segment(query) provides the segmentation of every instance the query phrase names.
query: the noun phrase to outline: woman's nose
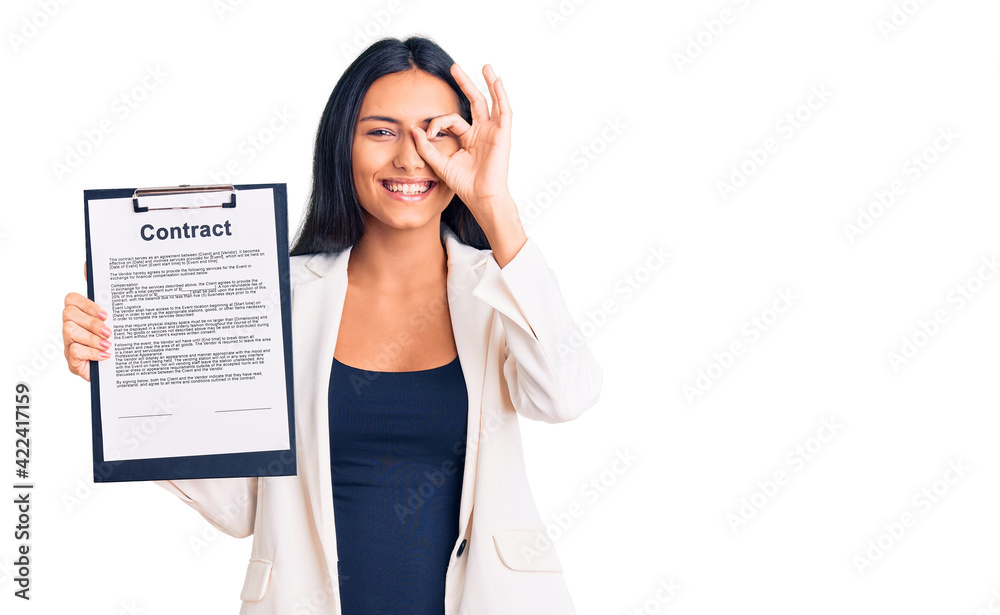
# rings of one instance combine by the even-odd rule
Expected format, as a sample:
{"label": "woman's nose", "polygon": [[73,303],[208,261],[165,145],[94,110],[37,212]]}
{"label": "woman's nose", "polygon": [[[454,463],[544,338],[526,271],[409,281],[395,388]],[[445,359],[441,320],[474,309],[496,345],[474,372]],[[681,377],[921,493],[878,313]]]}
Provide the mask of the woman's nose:
{"label": "woman's nose", "polygon": [[394,162],[398,168],[410,170],[424,167],[424,161],[419,155],[416,148],[415,140],[411,133],[407,130],[403,139],[401,139],[398,153]]}

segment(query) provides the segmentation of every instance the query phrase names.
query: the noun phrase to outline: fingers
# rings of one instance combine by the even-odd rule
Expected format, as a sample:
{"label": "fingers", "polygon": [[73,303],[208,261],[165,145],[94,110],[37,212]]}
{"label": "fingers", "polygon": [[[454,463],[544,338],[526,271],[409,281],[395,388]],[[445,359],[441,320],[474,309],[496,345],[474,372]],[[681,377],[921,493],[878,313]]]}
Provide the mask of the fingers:
{"label": "fingers", "polygon": [[506,127],[508,126],[512,117],[512,113],[507,95],[500,78],[496,76],[492,66],[487,64],[484,68],[483,72],[490,89],[493,102],[492,117],[498,120],[501,126]]}
{"label": "fingers", "polygon": [[78,375],[88,382],[90,381],[90,362],[103,360],[108,357],[102,357],[96,349],[89,348],[80,344],[75,343],[65,348],[65,355],[69,371],[74,374]]}
{"label": "fingers", "polygon": [[[63,330],[63,335],[65,343],[64,353],[67,363],[67,367],[71,373],[81,376],[86,381],[90,382],[90,361],[100,361],[110,357],[110,353],[103,349],[93,346],[93,339],[97,337],[88,332],[72,321],[64,321]],[[76,340],[86,339],[89,343],[82,343]],[[110,342],[103,340],[104,344],[110,346]]]}
{"label": "fingers", "polygon": [[99,361],[109,357],[111,344],[108,340],[112,332],[105,322],[107,315],[103,309],[91,300],[77,293],[69,293],[65,299],[65,305],[62,316],[63,326],[64,352],[69,370],[89,381],[89,361]]}
{"label": "fingers", "polygon": [[498,79],[490,64],[486,64],[483,68],[483,74],[487,84],[492,99],[491,114],[491,119],[497,119],[499,114],[499,103],[496,88],[496,83]]}
{"label": "fingers", "polygon": [[90,315],[106,321],[107,316],[107,312],[97,304],[88,298],[75,292],[67,293],[65,300],[65,306],[74,306],[78,308],[82,311]]}
{"label": "fingers", "polygon": [[100,336],[104,338],[110,338],[111,332],[105,321],[107,314],[103,309],[91,300],[76,293],[71,293],[66,296],[62,319],[65,324],[70,322],[96,336]]}
{"label": "fingers", "polygon": [[100,349],[110,349],[110,329],[100,320],[87,315],[74,306],[67,306],[63,312],[63,337],[66,345],[76,342]]}
{"label": "fingers", "polygon": [[444,167],[447,161],[447,157],[441,154],[428,140],[425,131],[417,127],[411,127],[410,129],[415,141],[417,151],[421,158],[429,164],[434,172],[443,180]]}
{"label": "fingers", "polygon": [[470,101],[473,122],[486,122],[489,118],[489,111],[487,107],[485,98],[472,81],[464,72],[457,63],[454,63],[451,68],[452,75]]}
{"label": "fingers", "polygon": [[456,113],[452,113],[434,118],[429,124],[428,128],[425,133],[429,139],[434,137],[438,132],[444,129],[451,130],[449,131],[460,138],[472,127],[461,116]]}
{"label": "fingers", "polygon": [[104,340],[108,348],[93,345],[92,341],[94,338],[87,332],[71,323],[64,326],[64,339],[68,332],[70,341],[66,346],[64,351],[70,370],[75,373],[79,373],[78,369],[82,367],[82,363],[86,361],[101,361],[110,357],[110,342]]}
{"label": "fingers", "polygon": [[500,78],[497,78],[494,87],[497,92],[497,97],[499,108],[499,120],[501,126],[506,127],[510,124],[512,117],[512,112],[507,95],[506,91]]}
{"label": "fingers", "polygon": [[482,122],[492,119],[496,119],[502,127],[508,127],[512,117],[512,113],[508,97],[501,81],[490,64],[484,65],[483,74],[489,89],[492,100],[492,111],[487,109],[485,97],[481,94],[469,77],[462,70],[456,62],[452,67],[452,74],[470,101],[472,114],[474,122]]}

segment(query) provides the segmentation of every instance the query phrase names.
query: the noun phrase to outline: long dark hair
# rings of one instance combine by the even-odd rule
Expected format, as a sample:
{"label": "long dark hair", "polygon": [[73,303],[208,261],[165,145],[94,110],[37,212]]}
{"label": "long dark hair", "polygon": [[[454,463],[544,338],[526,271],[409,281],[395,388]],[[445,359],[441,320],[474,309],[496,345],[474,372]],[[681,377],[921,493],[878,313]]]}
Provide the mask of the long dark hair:
{"label": "long dark hair", "polygon": [[[306,213],[290,252],[292,256],[320,253],[339,252],[354,245],[364,232],[364,212],[358,199],[352,172],[352,148],[356,123],[364,96],[374,81],[388,74],[415,69],[419,69],[443,80],[457,93],[461,117],[471,124],[472,120],[469,101],[449,71],[454,61],[441,47],[427,38],[414,36],[406,39],[386,38],[376,41],[361,53],[344,72],[334,88],[323,112],[317,134],[314,156],[312,189]],[[462,200],[456,195],[442,213],[442,224],[448,224],[463,242],[480,249],[490,248],[484,232]]]}

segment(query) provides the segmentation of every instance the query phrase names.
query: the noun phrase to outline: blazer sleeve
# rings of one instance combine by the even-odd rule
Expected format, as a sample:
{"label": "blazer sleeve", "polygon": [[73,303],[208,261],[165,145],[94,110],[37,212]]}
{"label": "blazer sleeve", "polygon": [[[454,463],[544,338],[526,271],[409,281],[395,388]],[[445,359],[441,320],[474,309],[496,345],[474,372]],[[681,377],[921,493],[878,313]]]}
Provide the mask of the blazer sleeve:
{"label": "blazer sleeve", "polygon": [[513,405],[518,413],[529,419],[555,423],[573,420],[598,402],[603,381],[603,371],[590,351],[563,298],[556,277],[530,236],[514,258],[501,269],[492,254],[487,260],[486,271],[473,293],[494,306],[498,311],[505,334],[503,371]]}
{"label": "blazer sleeve", "polygon": [[211,524],[226,534],[239,538],[253,534],[256,511],[258,477],[248,478],[193,479],[154,482],[174,494],[197,511]]}

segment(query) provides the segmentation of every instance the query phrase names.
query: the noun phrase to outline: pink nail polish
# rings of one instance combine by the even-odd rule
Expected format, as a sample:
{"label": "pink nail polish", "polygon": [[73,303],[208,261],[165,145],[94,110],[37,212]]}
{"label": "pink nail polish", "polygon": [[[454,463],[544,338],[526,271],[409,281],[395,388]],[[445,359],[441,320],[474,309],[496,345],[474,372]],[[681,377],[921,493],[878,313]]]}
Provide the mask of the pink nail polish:
{"label": "pink nail polish", "polygon": [[111,354],[105,351],[101,351],[99,355],[103,358],[110,358]]}
{"label": "pink nail polish", "polygon": [[102,310],[100,310],[98,315],[102,320],[106,320],[107,319],[107,315],[106,311]]}
{"label": "pink nail polish", "polygon": [[105,349],[109,349],[111,346],[110,342],[106,340],[102,339],[101,341],[100,339],[100,345]]}
{"label": "pink nail polish", "polygon": [[102,334],[106,337],[110,337],[111,333],[112,333],[110,329],[106,326],[105,325],[102,329]]}

